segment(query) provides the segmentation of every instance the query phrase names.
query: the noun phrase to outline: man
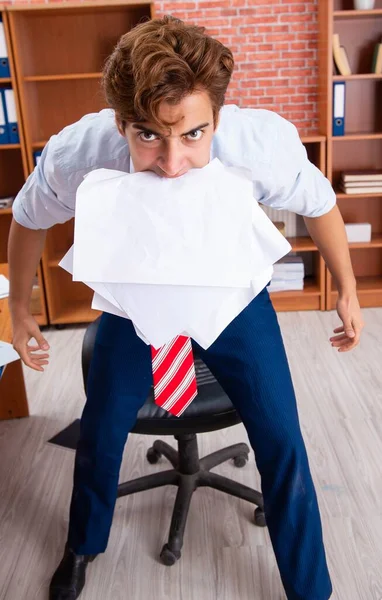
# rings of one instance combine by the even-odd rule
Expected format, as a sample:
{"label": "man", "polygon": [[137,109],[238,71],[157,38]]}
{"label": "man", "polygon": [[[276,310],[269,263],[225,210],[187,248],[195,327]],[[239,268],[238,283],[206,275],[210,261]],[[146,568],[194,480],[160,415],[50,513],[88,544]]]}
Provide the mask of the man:
{"label": "man", "polygon": [[[309,161],[294,126],[273,112],[222,106],[234,65],[231,51],[205,34],[204,30],[169,17],[143,23],[122,37],[105,65],[103,81],[106,98],[112,109],[88,115],[51,138],[42,155],[41,161],[15,200],[9,246],[10,280],[10,302],[14,332],[14,346],[27,366],[42,371],[48,362],[48,345],[28,309],[32,280],[43,248],[46,228],[74,217],[76,190],[88,171],[102,167],[127,171],[152,171],[161,177],[178,178],[192,168],[203,168],[215,156],[227,166],[246,167],[252,171],[254,195],[262,204],[303,214],[308,229],[322,254],[339,289],[338,312],[341,322],[330,342],[342,352],[356,347],[363,326],[344,226],[329,182]],[[285,591],[289,600],[327,600],[333,592],[324,551],[319,510],[297,414],[296,400],[277,319],[265,287],[207,350],[197,349],[239,411],[251,443],[261,477],[267,523]],[[64,556],[53,577],[50,589],[50,600],[76,600],[85,584],[85,573],[89,560],[106,549],[115,504],[120,464],[126,439],[146,398],[152,379],[149,347],[136,336],[130,320],[103,313],[99,328],[88,383],[88,395],[81,422],[81,439],[77,448],[68,538]],[[33,336],[38,345],[27,345]]]}

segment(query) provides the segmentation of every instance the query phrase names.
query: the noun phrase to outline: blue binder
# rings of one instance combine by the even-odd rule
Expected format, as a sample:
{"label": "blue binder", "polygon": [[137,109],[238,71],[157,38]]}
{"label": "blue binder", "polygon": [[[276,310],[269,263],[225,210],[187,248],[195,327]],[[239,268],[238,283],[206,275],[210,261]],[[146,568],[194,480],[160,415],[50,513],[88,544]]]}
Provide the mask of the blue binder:
{"label": "blue binder", "polygon": [[0,15],[0,78],[10,78],[10,72],[8,54],[6,42],[4,26]]}
{"label": "blue binder", "polygon": [[9,135],[8,124],[6,114],[5,101],[4,90],[0,89],[0,145],[9,144]]}
{"label": "blue binder", "polygon": [[333,136],[341,136],[345,135],[345,82],[333,82],[333,125],[332,130]]}
{"label": "blue binder", "polygon": [[18,128],[16,107],[14,93],[14,89],[4,89],[5,107],[5,115],[7,122],[8,131],[9,143],[14,144],[20,144],[19,132]]}

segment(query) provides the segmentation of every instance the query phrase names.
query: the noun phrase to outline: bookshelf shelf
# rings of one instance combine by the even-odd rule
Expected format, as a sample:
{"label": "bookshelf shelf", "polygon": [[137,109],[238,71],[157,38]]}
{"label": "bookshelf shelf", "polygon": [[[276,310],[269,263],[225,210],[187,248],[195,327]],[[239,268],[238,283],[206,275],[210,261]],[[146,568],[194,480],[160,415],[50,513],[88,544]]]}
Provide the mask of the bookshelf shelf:
{"label": "bookshelf shelf", "polygon": [[303,236],[299,237],[289,237],[287,238],[292,247],[292,252],[301,252],[318,251],[317,247],[313,241],[309,236]]}
{"label": "bookshelf shelf", "polygon": [[350,133],[343,136],[330,136],[333,142],[339,142],[343,141],[348,142],[359,140],[378,140],[382,139],[382,132],[378,132],[374,133]]}
{"label": "bookshelf shelf", "polygon": [[299,132],[300,136],[300,138],[303,144],[315,143],[324,142],[326,141],[326,137],[318,132],[316,131],[309,131],[303,130]]}
{"label": "bookshelf shelf", "polygon": [[336,19],[354,19],[363,18],[378,17],[382,17],[382,9],[378,8],[377,9],[363,10],[335,10],[333,13],[333,17]]}
{"label": "bookshelf shelf", "polygon": [[344,81],[369,80],[381,80],[382,78],[382,74],[370,73],[355,73],[357,74],[345,75],[347,76],[339,75],[334,75],[333,77],[333,81]]}
{"label": "bookshelf shelf", "polygon": [[97,72],[95,73],[75,73],[56,75],[37,76],[32,76],[24,77],[24,82],[28,83],[29,82],[36,82],[59,81],[74,80],[81,79],[79,80],[86,79],[101,79],[101,72]]}
{"label": "bookshelf shelf", "polygon": [[7,84],[12,83],[12,79],[10,78],[0,78],[0,84]]}
{"label": "bookshelf shelf", "polygon": [[351,199],[372,198],[377,198],[381,197],[382,199],[382,193],[371,193],[353,194],[349,194],[342,192],[336,192],[336,195],[337,199],[347,199],[351,200]]}
{"label": "bookshelf shelf", "polygon": [[1,144],[0,147],[0,151],[11,150],[20,149],[21,147],[21,145],[19,144]]}
{"label": "bookshelf shelf", "polygon": [[[105,4],[101,1],[97,0],[90,0],[87,4],[88,7],[101,12],[101,11],[108,12],[113,9],[116,11],[122,7],[124,9],[131,9],[143,7],[147,7],[147,0],[107,0],[107,4]],[[27,10],[32,14],[35,12],[43,12],[48,14],[51,12],[56,13],[62,6],[51,4],[44,4],[42,5],[37,3],[35,4],[30,4],[27,8],[21,4],[19,5],[12,5],[12,11],[19,12],[24,12]],[[64,5],[66,13],[77,12],[77,9],[83,9],[83,1],[67,0]]]}

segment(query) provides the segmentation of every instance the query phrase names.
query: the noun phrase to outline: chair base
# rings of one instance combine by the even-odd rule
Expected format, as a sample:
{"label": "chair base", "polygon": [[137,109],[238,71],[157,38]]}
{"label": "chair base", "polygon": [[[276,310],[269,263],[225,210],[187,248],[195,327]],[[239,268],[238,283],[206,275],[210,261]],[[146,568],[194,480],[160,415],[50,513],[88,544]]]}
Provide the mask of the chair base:
{"label": "chair base", "polygon": [[176,435],[178,443],[178,452],[163,440],[156,440],[147,453],[147,459],[152,464],[157,463],[162,455],[168,459],[174,468],[169,470],[141,477],[119,485],[117,496],[120,497],[166,485],[178,485],[178,490],[175,502],[169,534],[168,543],[164,545],[160,556],[163,563],[168,566],[172,565],[180,558],[185,528],[193,491],[199,487],[208,486],[248,501],[254,504],[258,507],[255,512],[255,524],[262,527],[266,526],[262,494],[240,483],[215,473],[211,473],[210,469],[230,459],[234,459],[235,466],[242,467],[246,464],[250,450],[247,444],[243,443],[235,444],[212,453],[200,459],[198,449],[196,434]]}

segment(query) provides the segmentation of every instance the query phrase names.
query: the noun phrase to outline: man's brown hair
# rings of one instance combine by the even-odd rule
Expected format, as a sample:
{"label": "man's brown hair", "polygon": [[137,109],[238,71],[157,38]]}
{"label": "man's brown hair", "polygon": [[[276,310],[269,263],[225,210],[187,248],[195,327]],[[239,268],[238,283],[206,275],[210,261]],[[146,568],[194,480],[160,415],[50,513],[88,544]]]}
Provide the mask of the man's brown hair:
{"label": "man's brown hair", "polygon": [[176,105],[186,96],[198,90],[205,90],[208,94],[212,105],[215,125],[220,108],[223,106],[226,91],[232,74],[234,63],[232,52],[217,40],[207,35],[204,27],[187,24],[177,18],[166,16],[160,19],[155,19],[139,24],[120,38],[113,52],[106,61],[103,72],[102,85],[108,104],[115,110],[117,119],[125,129],[126,122],[153,122],[160,126],[167,125],[158,119],[158,109],[162,100]]}

